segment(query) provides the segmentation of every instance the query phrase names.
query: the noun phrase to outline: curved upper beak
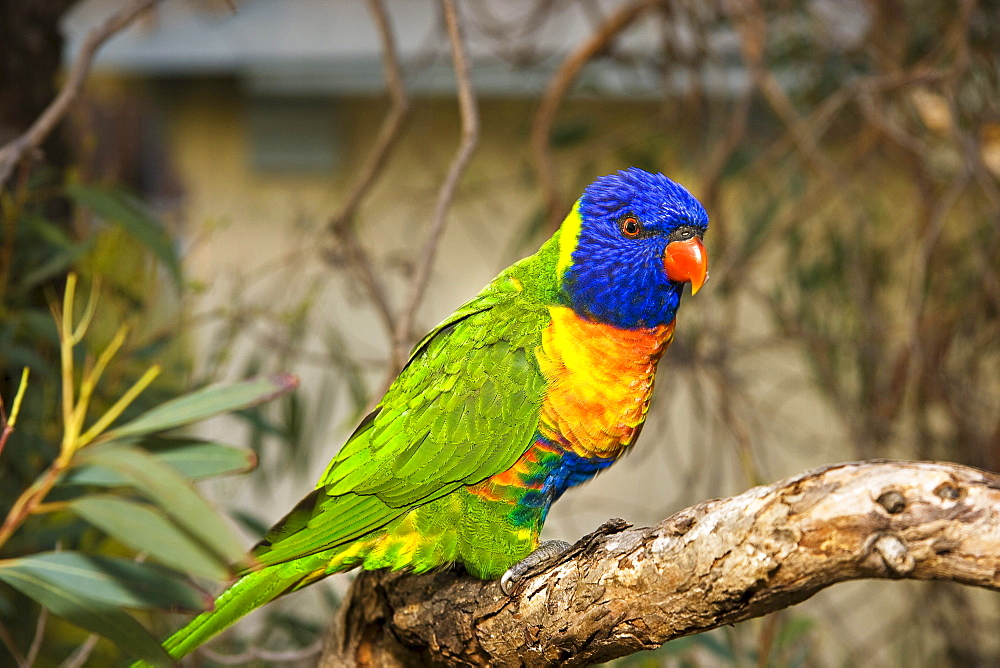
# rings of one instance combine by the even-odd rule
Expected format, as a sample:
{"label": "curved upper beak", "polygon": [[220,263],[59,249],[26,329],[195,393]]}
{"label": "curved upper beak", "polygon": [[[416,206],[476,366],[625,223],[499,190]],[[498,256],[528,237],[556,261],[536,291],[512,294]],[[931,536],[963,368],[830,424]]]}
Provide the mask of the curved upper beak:
{"label": "curved upper beak", "polygon": [[672,280],[678,282],[690,282],[692,287],[692,294],[696,294],[708,277],[707,262],[707,253],[702,240],[697,236],[690,239],[675,241],[667,244],[664,255],[664,264],[667,276]]}

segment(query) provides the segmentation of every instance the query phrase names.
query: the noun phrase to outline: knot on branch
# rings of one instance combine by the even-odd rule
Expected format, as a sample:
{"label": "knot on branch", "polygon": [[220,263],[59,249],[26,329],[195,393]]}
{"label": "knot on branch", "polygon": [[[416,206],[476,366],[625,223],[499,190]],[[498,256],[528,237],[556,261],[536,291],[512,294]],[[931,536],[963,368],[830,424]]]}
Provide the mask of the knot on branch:
{"label": "knot on branch", "polygon": [[899,537],[891,534],[881,534],[875,540],[872,547],[873,551],[879,555],[887,568],[895,575],[904,576],[912,572],[916,564],[916,560]]}
{"label": "knot on branch", "polygon": [[889,490],[884,492],[878,497],[877,501],[889,514],[897,514],[906,509],[906,499],[900,492],[893,490]]}

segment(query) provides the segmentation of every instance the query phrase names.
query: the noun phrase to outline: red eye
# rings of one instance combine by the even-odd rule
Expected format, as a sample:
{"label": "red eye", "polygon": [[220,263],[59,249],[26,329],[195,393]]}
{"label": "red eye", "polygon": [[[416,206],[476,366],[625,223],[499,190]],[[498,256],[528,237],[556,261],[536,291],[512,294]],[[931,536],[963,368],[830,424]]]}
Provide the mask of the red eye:
{"label": "red eye", "polygon": [[643,233],[643,227],[639,220],[633,216],[626,216],[620,220],[620,228],[623,235],[628,238],[637,238]]}

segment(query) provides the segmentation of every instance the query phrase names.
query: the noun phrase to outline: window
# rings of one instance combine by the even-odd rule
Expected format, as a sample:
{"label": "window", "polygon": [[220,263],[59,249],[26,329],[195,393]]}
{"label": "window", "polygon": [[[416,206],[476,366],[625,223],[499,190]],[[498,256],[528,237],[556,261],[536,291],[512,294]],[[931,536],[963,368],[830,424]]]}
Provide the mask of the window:
{"label": "window", "polygon": [[336,120],[336,107],[334,101],[327,97],[255,96],[250,98],[247,126],[248,130],[251,167],[257,172],[300,173],[308,174],[328,172],[334,169],[338,162],[340,151]]}

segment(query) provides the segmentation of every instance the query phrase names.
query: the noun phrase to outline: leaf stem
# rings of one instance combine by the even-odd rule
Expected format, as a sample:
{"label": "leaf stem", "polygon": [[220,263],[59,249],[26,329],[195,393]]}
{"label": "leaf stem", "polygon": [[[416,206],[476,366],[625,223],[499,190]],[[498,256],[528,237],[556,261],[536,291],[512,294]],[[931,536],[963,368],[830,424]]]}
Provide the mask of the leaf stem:
{"label": "leaf stem", "polygon": [[137,380],[93,426],[77,439],[76,449],[81,448],[91,442],[104,431],[161,372],[161,367],[158,363],[151,367]]}
{"label": "leaf stem", "polygon": [[53,312],[59,326],[62,391],[62,408],[64,424],[64,431],[61,452],[61,456],[70,448],[79,432],[79,427],[76,423],[74,409],[73,379],[74,373],[72,336],[73,332],[72,317],[77,279],[76,273],[70,273],[67,278],[61,313],[54,303]]}
{"label": "leaf stem", "polygon": [[41,502],[35,505],[31,511],[32,514],[43,514],[61,511],[69,508],[69,502],[65,501],[58,501],[54,502]]}
{"label": "leaf stem", "polygon": [[[4,544],[29,515],[34,513],[56,511],[60,504],[56,503],[45,504],[44,500],[63,472],[69,468],[75,453],[98,437],[135,399],[160,373],[161,365],[153,365],[88,429],[82,434],[89,403],[98,382],[114,356],[124,343],[128,328],[120,328],[91,367],[85,369],[80,382],[79,395],[74,399],[74,372],[73,349],[85,336],[96,311],[99,280],[93,281],[88,301],[80,321],[74,327],[73,316],[77,277],[73,272],[67,276],[66,288],[61,309],[57,303],[51,307],[59,329],[62,385],[62,405],[64,428],[60,453],[48,468],[15,501],[0,528],[0,547]],[[0,451],[3,446],[19,411],[27,378],[27,368],[14,403],[11,420],[4,423],[0,439]]]}
{"label": "leaf stem", "polygon": [[14,399],[9,417],[3,414],[3,410],[2,399],[0,399],[0,453],[1,455],[8,439],[13,432],[20,410],[23,398],[27,385],[29,373],[28,367],[23,368],[20,383]]}
{"label": "leaf stem", "polygon": [[75,406],[73,418],[76,426],[77,434],[82,429],[89,402],[100,378],[113,357],[123,345],[128,329],[124,324],[116,333],[112,340],[101,353],[93,367],[85,372],[81,381],[80,394]]}

